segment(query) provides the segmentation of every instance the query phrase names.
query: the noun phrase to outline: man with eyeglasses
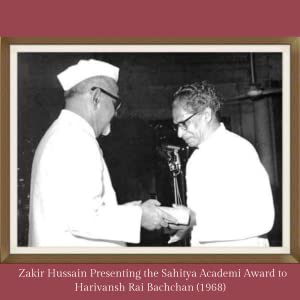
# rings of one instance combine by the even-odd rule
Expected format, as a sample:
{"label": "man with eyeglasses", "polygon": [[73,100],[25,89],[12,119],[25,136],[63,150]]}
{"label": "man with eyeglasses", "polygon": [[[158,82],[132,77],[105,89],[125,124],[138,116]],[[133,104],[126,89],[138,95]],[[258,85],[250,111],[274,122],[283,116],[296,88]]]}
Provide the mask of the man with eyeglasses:
{"label": "man with eyeglasses", "polygon": [[110,133],[110,123],[121,104],[118,94],[118,88],[117,84],[119,72],[118,68],[108,63],[91,59],[83,60],[61,72],[57,77],[64,90],[65,100],[65,107],[43,137],[36,151],[32,168],[29,223],[29,246],[43,247],[48,246],[75,246],[104,246],[108,247],[125,246],[126,242],[139,244],[141,227],[151,230],[167,227],[169,222],[177,223],[176,219],[159,208],[160,202],[151,199],[143,203],[135,201],[122,205],[118,205],[115,192],[100,148],[96,138]]}
{"label": "man with eyeglasses", "polygon": [[178,137],[183,139],[188,146],[196,148],[189,159],[186,167],[187,203],[192,212],[191,222],[189,226],[180,226],[170,225],[174,230],[178,230],[177,235],[182,237],[191,229],[191,246],[202,247],[226,246],[235,247],[244,246],[265,247],[269,245],[266,235],[272,228],[274,220],[274,210],[272,194],[268,175],[263,166],[254,147],[245,139],[227,130],[223,123],[219,122],[216,114],[220,108],[220,101],[213,85],[202,82],[181,86],[174,95],[172,110],[173,121]]}

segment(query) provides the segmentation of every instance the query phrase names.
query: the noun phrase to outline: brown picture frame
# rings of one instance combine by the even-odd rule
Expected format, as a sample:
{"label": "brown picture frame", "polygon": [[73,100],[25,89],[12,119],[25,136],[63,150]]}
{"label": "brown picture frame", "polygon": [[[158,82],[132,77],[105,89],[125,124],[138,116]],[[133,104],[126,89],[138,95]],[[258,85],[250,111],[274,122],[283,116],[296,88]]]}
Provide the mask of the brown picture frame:
{"label": "brown picture frame", "polygon": [[[0,210],[1,220],[0,225],[1,263],[295,263],[300,262],[300,214],[299,175],[299,108],[299,58],[300,54],[299,49],[300,43],[298,38],[279,37],[275,38],[23,38],[3,37],[0,39],[1,53],[1,176],[1,197]],[[291,170],[290,177],[290,190],[291,194],[290,201],[291,220],[290,229],[290,254],[171,254],[167,253],[151,254],[64,254],[10,254],[10,87],[10,53],[9,49],[11,45],[95,45],[100,44],[123,45],[127,44],[136,45],[144,44],[151,45],[192,45],[196,44],[203,45],[274,45],[290,45],[291,68],[290,137],[291,142],[290,149]]]}

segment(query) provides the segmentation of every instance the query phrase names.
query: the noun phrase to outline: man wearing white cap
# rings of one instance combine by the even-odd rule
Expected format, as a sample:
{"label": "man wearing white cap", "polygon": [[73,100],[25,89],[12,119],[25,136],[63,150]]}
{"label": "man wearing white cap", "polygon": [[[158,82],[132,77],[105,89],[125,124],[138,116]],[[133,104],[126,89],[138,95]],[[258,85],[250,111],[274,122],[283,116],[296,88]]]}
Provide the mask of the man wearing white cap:
{"label": "man wearing white cap", "polygon": [[42,139],[36,151],[32,168],[29,223],[29,245],[38,247],[51,246],[124,246],[125,242],[139,243],[141,226],[149,230],[157,229],[168,226],[168,222],[177,222],[174,218],[158,208],[159,204],[156,200],[148,200],[142,204],[138,201],[118,206],[116,197],[102,153],[96,138],[101,135],[108,135],[110,131],[110,123],[121,103],[119,98],[117,85],[119,69],[111,64],[95,60],[81,60],[75,65],[68,68],[57,76],[65,92],[65,107]]}

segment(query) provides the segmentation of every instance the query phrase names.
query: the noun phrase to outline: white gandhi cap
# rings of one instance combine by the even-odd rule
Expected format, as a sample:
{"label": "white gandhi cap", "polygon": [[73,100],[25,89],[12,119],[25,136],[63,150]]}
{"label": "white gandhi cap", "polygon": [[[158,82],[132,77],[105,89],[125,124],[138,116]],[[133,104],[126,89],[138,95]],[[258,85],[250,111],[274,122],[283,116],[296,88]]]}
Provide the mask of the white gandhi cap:
{"label": "white gandhi cap", "polygon": [[119,68],[115,66],[105,62],[97,60],[91,59],[89,60],[81,60],[75,65],[69,67],[61,73],[57,75],[57,77],[65,92],[66,91],[73,87],[82,81],[91,77],[98,76],[106,76],[114,79],[117,83],[119,74]]}

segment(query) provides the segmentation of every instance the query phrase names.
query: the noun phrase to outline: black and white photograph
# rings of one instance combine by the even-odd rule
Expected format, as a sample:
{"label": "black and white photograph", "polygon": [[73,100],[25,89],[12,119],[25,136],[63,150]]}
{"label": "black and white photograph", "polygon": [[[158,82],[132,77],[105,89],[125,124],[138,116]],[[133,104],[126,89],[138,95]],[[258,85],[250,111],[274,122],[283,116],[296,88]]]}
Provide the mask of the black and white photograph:
{"label": "black and white photograph", "polygon": [[261,253],[265,254],[290,253],[289,169],[290,77],[290,45],[17,45],[10,48],[11,187],[10,244],[11,253],[151,253],[233,253]]}

